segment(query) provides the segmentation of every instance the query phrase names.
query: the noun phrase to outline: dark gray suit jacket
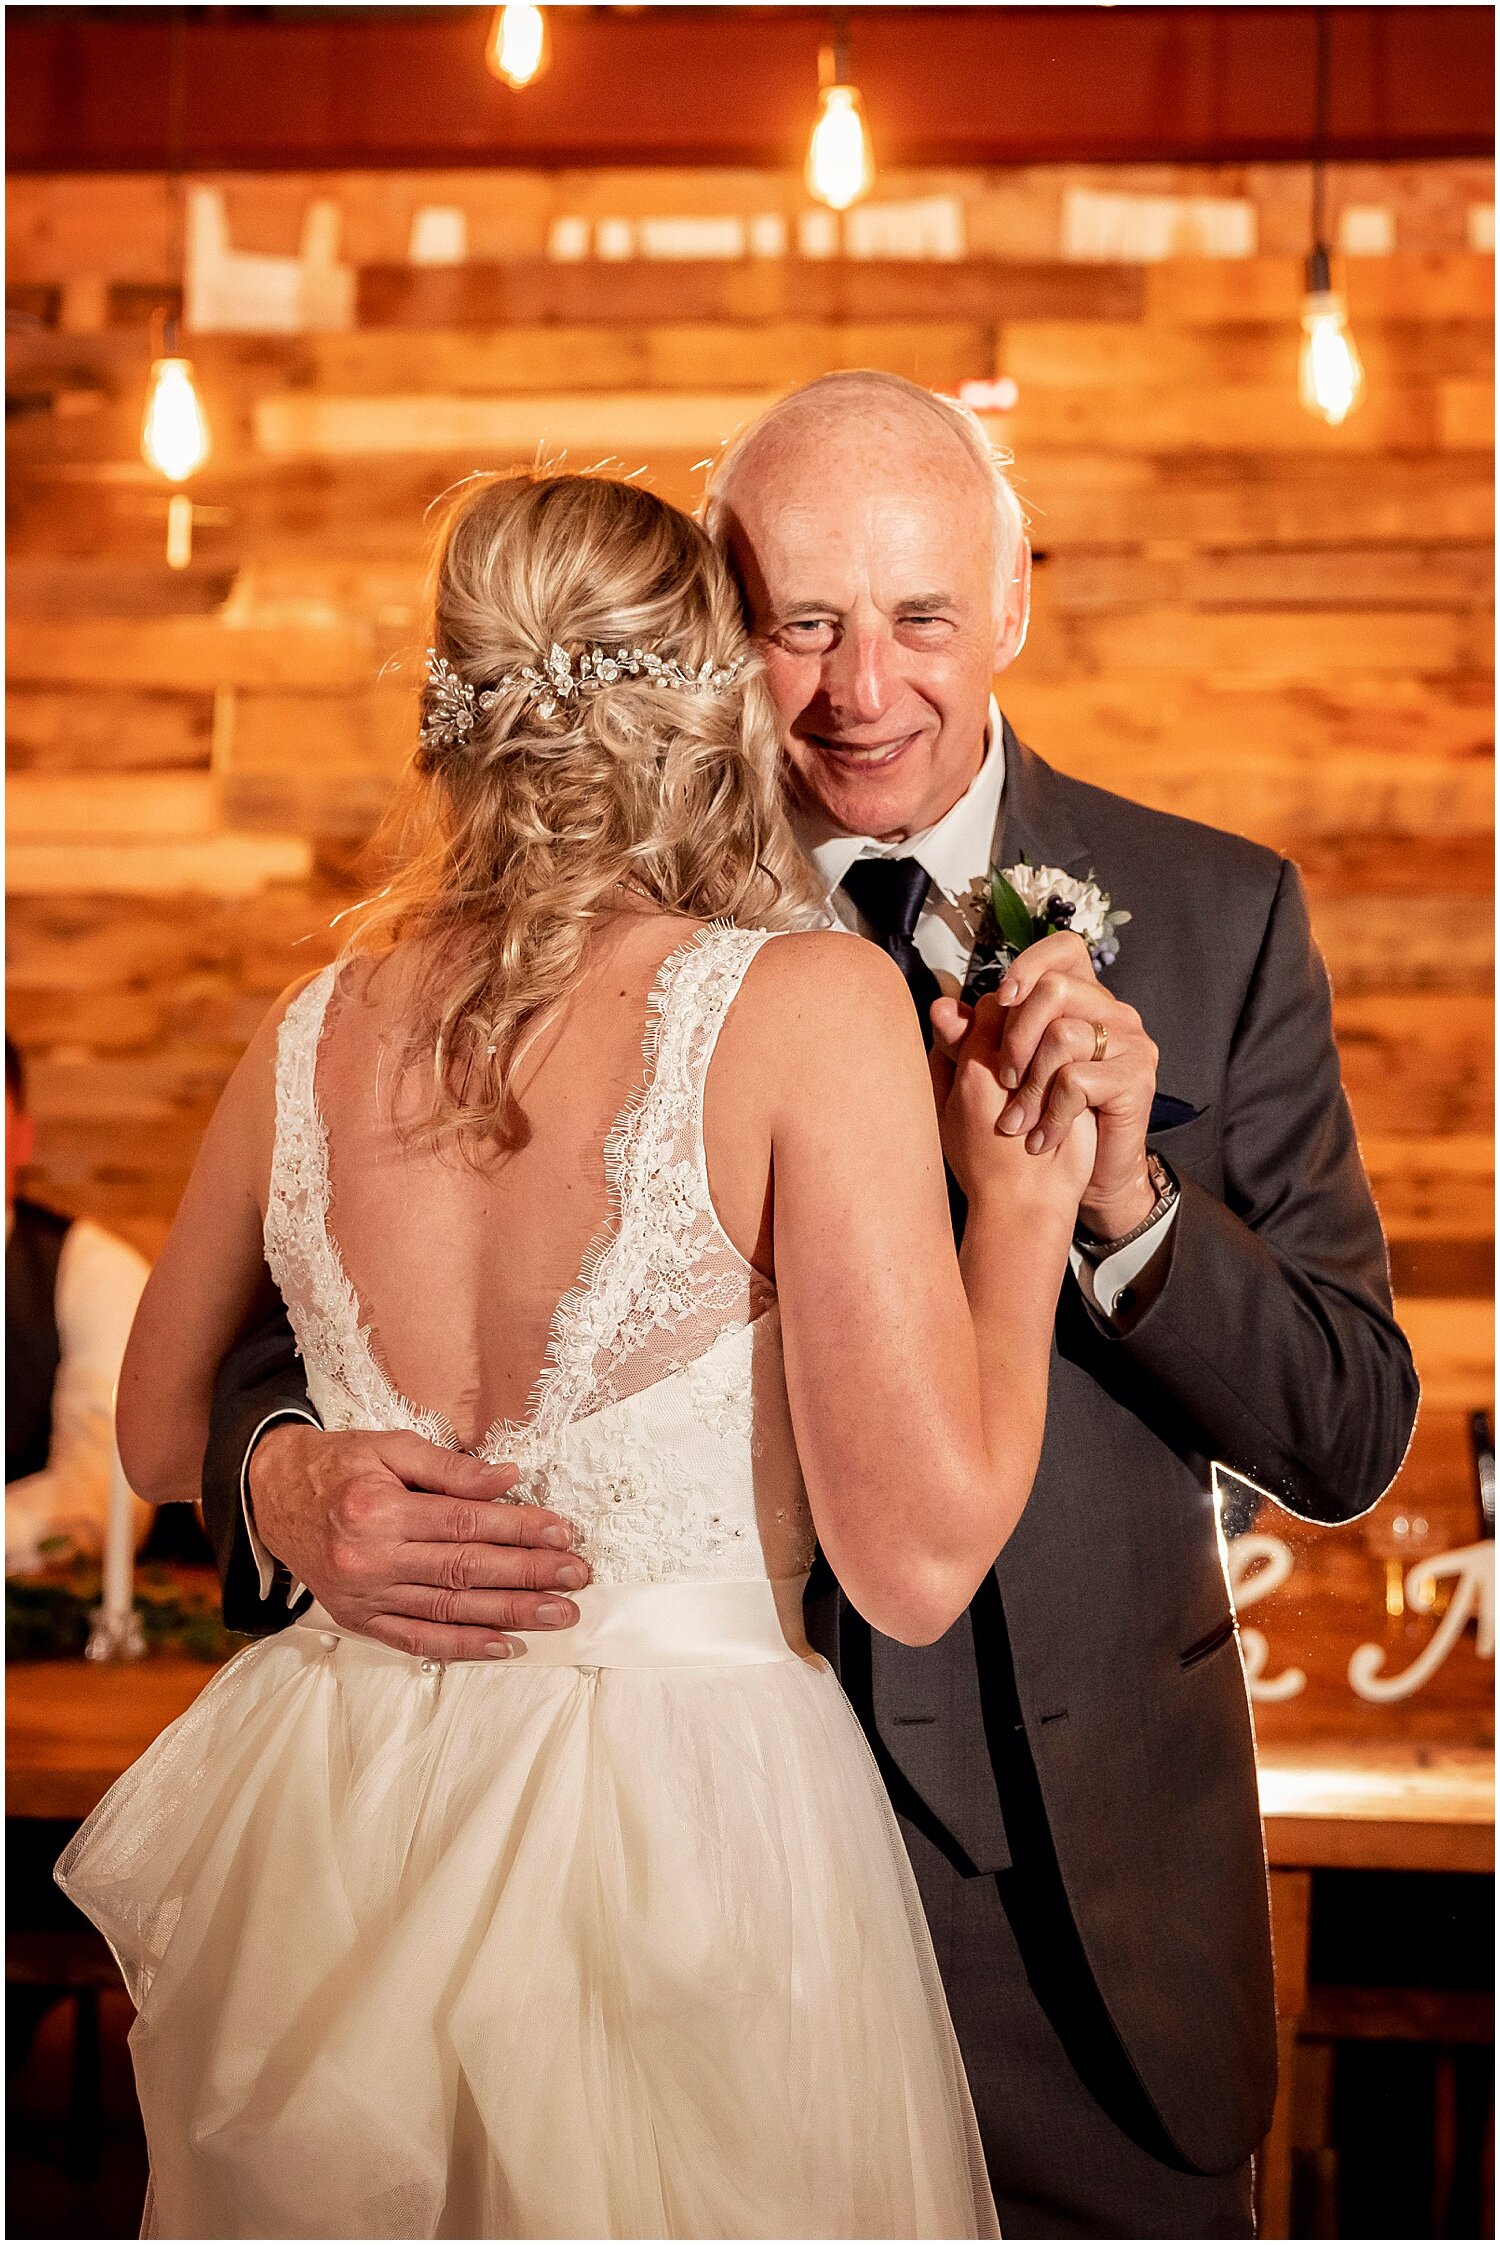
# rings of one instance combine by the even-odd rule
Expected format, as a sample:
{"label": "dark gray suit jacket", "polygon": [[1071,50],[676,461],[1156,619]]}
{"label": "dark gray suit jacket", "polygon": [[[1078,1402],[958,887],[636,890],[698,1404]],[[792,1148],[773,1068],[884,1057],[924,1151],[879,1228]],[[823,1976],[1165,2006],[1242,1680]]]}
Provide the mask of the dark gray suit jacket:
{"label": "dark gray suit jacket", "polygon": [[[809,1633],[849,1681],[897,1800],[971,1876],[1011,1862],[1006,1812],[1016,1752],[1026,1753],[1087,1965],[1133,2071],[1183,2162],[1208,2174],[1237,2168],[1266,2133],[1275,2089],[1275,2034],[1266,1886],[1249,1711],[1210,1489],[1210,1460],[1222,1461],[1304,1517],[1348,1521],[1377,1501],[1403,1460],[1418,1393],[1409,1350],[1392,1316],[1384,1243],[1340,1083],[1327,988],[1295,867],[1264,848],[1070,781],[1022,747],[1007,730],[1007,781],[996,855],[1095,874],[1131,918],[1106,983],[1139,1010],[1160,1051],[1159,1090],[1196,1116],[1151,1137],[1183,1188],[1165,1284],[1147,1312],[1122,1336],[1101,1331],[1070,1282],[1059,1307],[1046,1438],[1033,1496],[994,1573],[1015,1669],[997,1710],[989,1671],[1001,1666],[984,1600],[935,1646],[911,1649],[857,1628],[829,1576],[809,1591]],[[232,1626],[265,1631],[288,1618],[280,1602],[262,1606],[239,1511],[239,1474],[250,1432],[272,1406],[306,1400],[284,1319],[245,1342],[222,1373],[203,1490]]]}

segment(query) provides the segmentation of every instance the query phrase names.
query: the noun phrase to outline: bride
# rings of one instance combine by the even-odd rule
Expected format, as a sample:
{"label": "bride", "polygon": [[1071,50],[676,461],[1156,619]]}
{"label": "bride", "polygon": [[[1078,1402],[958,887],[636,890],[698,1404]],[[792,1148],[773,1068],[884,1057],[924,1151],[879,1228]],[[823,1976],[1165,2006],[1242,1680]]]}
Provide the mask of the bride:
{"label": "bride", "polygon": [[[445,523],[435,572],[434,644],[396,874],[362,916],[342,959],[279,1000],[226,1090],[140,1310],[121,1382],[118,1435],[132,1485],[157,1502],[196,1495],[215,1369],[275,1283],[288,1307],[325,1426],[406,1429],[516,1464],[538,1541],[574,1541],[592,1572],[574,1629],[495,1639],[492,1660],[443,1665],[339,1628],[322,1608],[238,1655],[110,1793],[65,1853],[58,1879],[110,1940],[139,2012],[131,2041],[153,2172],[147,2233],[173,2237],[982,2237],[997,2231],[966,2084],[902,1842],[856,1718],[800,1628],[814,1539],[875,1629],[925,1643],[961,1614],[1022,1512],[1040,1449],[1053,1312],[1091,1153],[1091,1120],[1040,1159],[996,1131],[995,999],[983,1000],[950,1069],[941,1139],[908,989],[876,947],[809,927],[803,873],[780,808],[777,733],[725,569],[693,522],[633,484],[530,474],[467,484]],[[970,1200],[960,1266],[950,1234],[943,1151]]]}

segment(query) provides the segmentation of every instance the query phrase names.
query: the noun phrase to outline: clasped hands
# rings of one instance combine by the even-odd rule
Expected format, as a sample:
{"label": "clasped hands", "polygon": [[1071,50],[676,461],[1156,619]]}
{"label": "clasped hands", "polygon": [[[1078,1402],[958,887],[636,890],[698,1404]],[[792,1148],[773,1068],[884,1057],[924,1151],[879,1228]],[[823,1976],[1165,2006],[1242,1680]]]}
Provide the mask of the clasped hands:
{"label": "clasped hands", "polygon": [[1030,946],[1014,962],[1000,988],[971,1007],[947,996],[933,1003],[933,1072],[941,1109],[955,1063],[977,1056],[994,1078],[995,1130],[1039,1157],[1057,1150],[1083,1115],[1092,1114],[1097,1132],[1093,1161],[1079,1202],[1079,1218],[1097,1238],[1119,1237],[1144,1221],[1157,1199],[1147,1168],[1146,1136],[1155,1089],[1158,1052],[1135,1009],[1115,997],[1099,981],[1082,937],[1061,931]]}

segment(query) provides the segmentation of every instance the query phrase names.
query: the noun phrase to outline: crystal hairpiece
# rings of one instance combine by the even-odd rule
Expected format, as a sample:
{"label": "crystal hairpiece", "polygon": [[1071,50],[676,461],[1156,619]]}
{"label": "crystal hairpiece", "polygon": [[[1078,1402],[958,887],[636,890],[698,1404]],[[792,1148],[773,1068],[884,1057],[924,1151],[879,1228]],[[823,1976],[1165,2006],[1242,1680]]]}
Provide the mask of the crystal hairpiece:
{"label": "crystal hairpiece", "polygon": [[449,751],[463,746],[479,718],[489,712],[504,689],[522,687],[542,718],[551,718],[560,706],[627,678],[645,677],[658,686],[675,691],[719,694],[731,686],[745,665],[743,656],[717,669],[710,658],[694,671],[649,649],[587,647],[575,667],[569,652],[555,642],[544,662],[501,675],[491,688],[478,689],[458,676],[446,659],[428,649],[428,707],[421,726],[422,740],[430,746]]}

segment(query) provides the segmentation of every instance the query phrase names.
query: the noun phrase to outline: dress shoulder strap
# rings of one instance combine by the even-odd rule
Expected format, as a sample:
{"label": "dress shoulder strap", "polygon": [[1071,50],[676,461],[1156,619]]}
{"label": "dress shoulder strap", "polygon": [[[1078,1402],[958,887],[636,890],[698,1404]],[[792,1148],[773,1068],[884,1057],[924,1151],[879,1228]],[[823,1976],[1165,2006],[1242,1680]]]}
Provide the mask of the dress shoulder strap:
{"label": "dress shoulder strap", "polygon": [[316,1067],[329,1003],[340,970],[337,961],[315,976],[287,1007],[277,1038],[275,1133],[264,1230],[266,1260],[288,1310],[309,1375],[336,1397],[344,1425],[409,1427],[436,1442],[451,1441],[451,1430],[440,1414],[423,1410],[400,1395],[380,1367],[329,1223],[331,1184],[328,1136],[316,1092]]}
{"label": "dress shoulder strap", "polygon": [[652,994],[646,1048],[652,1078],[645,1105],[654,1109],[660,1140],[686,1137],[698,1159],[702,1160],[704,1095],[708,1072],[723,1024],[755,956],[770,937],[767,930],[744,929],[727,922],[714,922],[668,960]]}
{"label": "dress shoulder strap", "polygon": [[327,1209],[327,1148],[316,1105],[315,1076],[319,1044],[338,969],[336,961],[312,978],[287,1006],[278,1030],[276,1050],[275,1125],[267,1223],[279,1203],[312,1201]]}

